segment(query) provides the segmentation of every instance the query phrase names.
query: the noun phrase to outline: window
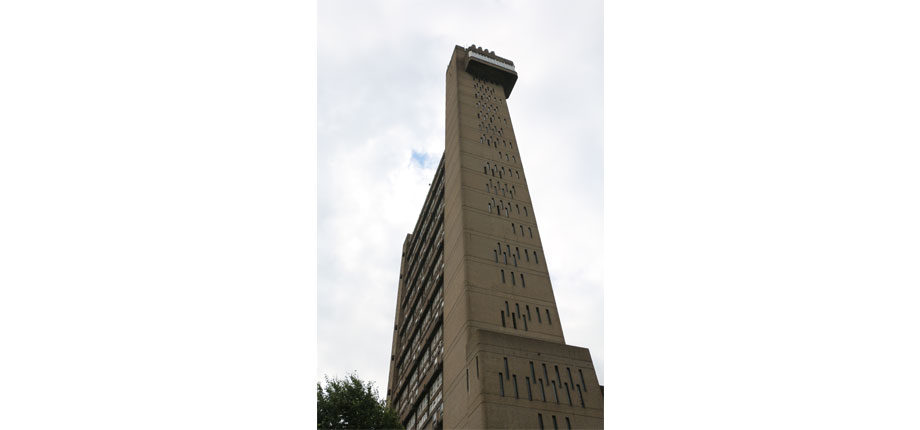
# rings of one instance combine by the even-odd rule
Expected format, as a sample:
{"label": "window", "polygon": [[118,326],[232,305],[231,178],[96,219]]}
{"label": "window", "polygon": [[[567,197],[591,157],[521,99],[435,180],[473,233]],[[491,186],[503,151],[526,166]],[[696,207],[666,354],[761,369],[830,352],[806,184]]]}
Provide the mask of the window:
{"label": "window", "polygon": [[488,203],[488,212],[491,213],[492,213],[492,204],[490,203]]}
{"label": "window", "polygon": [[536,307],[536,313],[538,317],[538,323],[542,323],[541,315],[539,311],[539,307]]}
{"label": "window", "polygon": [[521,234],[523,237],[524,235],[524,227],[522,225],[520,226]]}
{"label": "window", "polygon": [[585,405],[582,393],[581,387],[580,385],[576,385],[578,391],[581,407],[585,408]]}
{"label": "window", "polygon": [[509,369],[508,358],[506,357],[504,357],[504,367],[506,378],[509,373]]}
{"label": "window", "polygon": [[525,250],[525,254],[526,260],[528,263],[530,260],[529,256],[529,252],[526,248]]}
{"label": "window", "polygon": [[557,386],[557,381],[552,381],[552,383],[554,395],[555,400],[557,404],[560,404],[558,395]]}
{"label": "window", "polygon": [[495,259],[496,264],[497,263],[499,262],[497,252],[497,250],[493,250]]}
{"label": "window", "polygon": [[542,377],[539,380],[539,385],[541,389],[542,398],[543,402],[546,402],[546,397],[545,390]]}
{"label": "window", "polygon": [[516,399],[519,398],[519,394],[517,382],[516,377],[516,375],[512,375],[512,379],[514,388],[515,396]]}
{"label": "window", "polygon": [[529,305],[525,305],[528,317],[528,319],[532,320],[532,318],[530,310]]}
{"label": "window", "polygon": [[525,216],[529,216],[528,211],[526,206],[524,206],[524,212]]}
{"label": "window", "polygon": [[503,376],[501,372],[499,372],[500,391],[500,394],[503,398],[504,396]]}
{"label": "window", "polygon": [[565,417],[566,425],[568,430],[571,430],[571,426],[570,421],[568,417]]}
{"label": "window", "polygon": [[512,285],[516,285],[515,280],[514,272],[512,271],[510,274],[512,282]]}
{"label": "window", "polygon": [[[502,283],[505,283],[505,273],[503,269],[501,269],[501,275]],[[548,309],[547,311],[547,317],[548,315]]]}
{"label": "window", "polygon": [[529,364],[530,364],[531,376],[532,380],[536,382],[536,378],[534,368],[533,361],[530,361]]}
{"label": "window", "polygon": [[521,279],[522,287],[526,288],[526,285],[523,273],[520,274]]}
{"label": "window", "polygon": [[513,328],[516,329],[517,329],[516,322],[517,317],[514,313],[510,314],[512,315]]}
{"label": "window", "polygon": [[506,327],[505,318],[505,312],[503,311],[501,311],[501,317],[502,327]]}
{"label": "window", "polygon": [[539,264],[538,255],[536,251],[534,253],[534,259],[536,264]]}
{"label": "window", "polygon": [[575,384],[572,377],[571,369],[568,367],[566,367],[567,373],[570,380],[570,382],[571,386],[575,386]]}
{"label": "window", "polygon": [[520,206],[516,204],[515,206],[517,207],[517,213],[520,214]]}
{"label": "window", "polygon": [[581,369],[577,370],[579,371],[581,381],[581,385],[584,387],[585,391],[586,392],[587,392],[587,388],[585,382],[582,370]]}
{"label": "window", "polygon": [[546,313],[547,319],[549,324],[552,325],[550,314],[549,310],[547,309],[546,308]]}
{"label": "window", "polygon": [[530,377],[525,377],[525,381],[527,385],[527,388],[528,400],[532,401],[533,400],[532,396],[531,381]]}
{"label": "window", "polygon": [[568,383],[564,383],[566,390],[567,397],[569,405],[572,406],[573,406]]}
{"label": "window", "polygon": [[516,247],[516,253],[518,258],[520,258],[520,252],[519,247]]}
{"label": "window", "polygon": [[506,311],[506,313],[510,315],[510,311],[508,301],[505,301]]}
{"label": "window", "polygon": [[542,363],[542,365],[544,372],[544,378],[548,381],[549,381],[546,364],[544,363]]}
{"label": "window", "polygon": [[552,418],[554,430],[558,430],[556,415],[552,415]]}
{"label": "window", "polygon": [[528,227],[529,235],[530,233],[530,238],[534,238],[533,237],[532,229]]}
{"label": "window", "polygon": [[467,367],[466,372],[466,389],[468,393],[469,391],[469,370]]}
{"label": "window", "polygon": [[538,418],[539,428],[540,430],[544,430],[543,420],[542,418],[542,414],[538,413]]}

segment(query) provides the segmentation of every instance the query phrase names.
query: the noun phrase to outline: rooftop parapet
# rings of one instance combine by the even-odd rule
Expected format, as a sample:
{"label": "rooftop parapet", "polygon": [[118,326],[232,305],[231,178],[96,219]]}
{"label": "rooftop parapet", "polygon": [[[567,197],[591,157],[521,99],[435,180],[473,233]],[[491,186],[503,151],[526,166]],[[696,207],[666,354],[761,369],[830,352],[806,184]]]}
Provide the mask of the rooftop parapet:
{"label": "rooftop parapet", "polygon": [[509,97],[512,90],[517,79],[517,74],[513,62],[507,59],[498,56],[492,51],[472,45],[465,49],[466,54],[467,53],[465,70],[469,73],[480,78],[498,83],[503,87],[505,94],[505,98]]}

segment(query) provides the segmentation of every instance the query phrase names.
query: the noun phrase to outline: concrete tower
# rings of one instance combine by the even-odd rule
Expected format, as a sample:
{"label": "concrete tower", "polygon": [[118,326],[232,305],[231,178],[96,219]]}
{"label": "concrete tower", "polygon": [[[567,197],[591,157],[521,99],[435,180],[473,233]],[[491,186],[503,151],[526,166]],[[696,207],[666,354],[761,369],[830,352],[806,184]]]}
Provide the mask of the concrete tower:
{"label": "concrete tower", "polygon": [[387,398],[407,428],[603,428],[603,396],[588,349],[566,345],[525,175],[506,101],[518,77],[512,62],[474,45],[466,49],[456,45],[447,69],[445,151],[414,230],[406,237],[403,247]]}

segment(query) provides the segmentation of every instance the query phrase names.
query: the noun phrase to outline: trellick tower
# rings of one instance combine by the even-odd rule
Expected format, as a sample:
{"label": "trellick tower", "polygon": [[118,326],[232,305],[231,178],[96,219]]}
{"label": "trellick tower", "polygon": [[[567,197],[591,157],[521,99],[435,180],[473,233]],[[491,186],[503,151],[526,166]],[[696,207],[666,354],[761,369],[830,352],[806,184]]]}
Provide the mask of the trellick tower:
{"label": "trellick tower", "polygon": [[447,69],[445,151],[414,230],[403,244],[387,399],[407,428],[603,428],[603,396],[588,349],[566,345],[520,155],[506,101],[518,77],[512,62],[474,45],[466,49],[456,45]]}

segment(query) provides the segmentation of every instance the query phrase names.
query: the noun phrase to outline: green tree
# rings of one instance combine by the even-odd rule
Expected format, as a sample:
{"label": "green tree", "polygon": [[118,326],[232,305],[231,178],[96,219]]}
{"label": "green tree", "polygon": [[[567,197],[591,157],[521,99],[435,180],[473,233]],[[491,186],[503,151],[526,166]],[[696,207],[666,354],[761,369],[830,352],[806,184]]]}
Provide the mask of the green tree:
{"label": "green tree", "polygon": [[378,398],[378,393],[372,382],[363,382],[353,373],[342,379],[325,377],[325,388],[317,382],[317,412],[318,428],[323,429],[403,429],[396,412],[386,406],[385,401]]}

